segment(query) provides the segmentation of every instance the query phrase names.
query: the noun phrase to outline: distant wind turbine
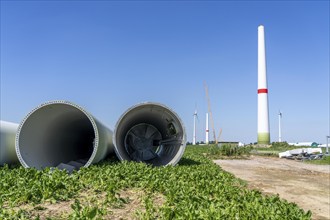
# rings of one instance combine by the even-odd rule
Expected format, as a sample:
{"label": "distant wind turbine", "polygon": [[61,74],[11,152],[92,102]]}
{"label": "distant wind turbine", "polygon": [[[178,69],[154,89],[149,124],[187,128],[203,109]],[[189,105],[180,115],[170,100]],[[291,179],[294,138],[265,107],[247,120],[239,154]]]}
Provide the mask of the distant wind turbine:
{"label": "distant wind turbine", "polygon": [[209,143],[209,124],[208,113],[206,113],[206,133],[205,144],[208,145]]}
{"label": "distant wind turbine", "polygon": [[282,113],[279,109],[279,115],[278,113],[279,117],[279,142],[282,142],[281,131],[281,123]]}
{"label": "distant wind turbine", "polygon": [[193,145],[196,145],[196,118],[198,118],[197,111],[197,109],[195,109],[195,111],[193,115],[194,119],[194,123],[193,136]]}

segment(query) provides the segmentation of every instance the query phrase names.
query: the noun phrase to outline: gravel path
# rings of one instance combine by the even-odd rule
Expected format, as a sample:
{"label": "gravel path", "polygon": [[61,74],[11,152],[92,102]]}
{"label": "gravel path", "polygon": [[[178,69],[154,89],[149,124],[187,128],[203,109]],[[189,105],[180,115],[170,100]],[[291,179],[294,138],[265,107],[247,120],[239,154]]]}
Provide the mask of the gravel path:
{"label": "gravel path", "polygon": [[268,157],[251,156],[249,160],[215,160],[214,162],[220,165],[223,169],[248,182],[249,187],[256,188],[265,193],[274,194],[279,194],[280,197],[297,204],[297,205],[305,210],[312,210],[312,219],[330,219],[330,165],[317,165],[309,164],[298,161]]}

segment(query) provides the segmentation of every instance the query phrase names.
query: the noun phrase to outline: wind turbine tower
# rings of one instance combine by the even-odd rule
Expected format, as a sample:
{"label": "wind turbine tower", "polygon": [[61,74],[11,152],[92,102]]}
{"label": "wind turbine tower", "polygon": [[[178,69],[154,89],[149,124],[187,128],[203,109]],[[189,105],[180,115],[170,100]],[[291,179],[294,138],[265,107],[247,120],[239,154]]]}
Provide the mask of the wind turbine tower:
{"label": "wind turbine tower", "polygon": [[269,123],[268,100],[267,77],[266,74],[266,64],[265,43],[264,26],[260,25],[258,28],[258,144],[270,144],[270,136]]}
{"label": "wind turbine tower", "polygon": [[196,145],[196,121],[197,115],[197,111],[196,109],[193,115],[194,119],[193,137],[193,145]]}
{"label": "wind turbine tower", "polygon": [[206,135],[205,142],[208,146],[209,142],[209,124],[208,113],[206,113]]}
{"label": "wind turbine tower", "polygon": [[282,114],[280,110],[278,116],[279,114],[279,142],[282,142],[281,131],[281,122]]}

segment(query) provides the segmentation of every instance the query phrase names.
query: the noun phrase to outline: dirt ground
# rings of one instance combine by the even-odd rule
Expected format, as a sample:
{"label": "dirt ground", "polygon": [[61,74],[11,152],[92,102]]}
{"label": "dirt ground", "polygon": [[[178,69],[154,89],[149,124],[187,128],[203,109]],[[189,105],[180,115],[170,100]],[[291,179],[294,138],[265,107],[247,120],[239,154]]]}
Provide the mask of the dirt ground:
{"label": "dirt ground", "polygon": [[293,202],[306,211],[311,210],[313,219],[330,219],[330,165],[314,165],[292,160],[268,157],[252,156],[247,160],[215,160],[214,162],[220,165],[223,169],[248,182],[248,187],[255,188],[266,194],[279,194],[280,197],[290,202]]}
{"label": "dirt ground", "polygon": [[[146,196],[146,194],[143,190],[137,189],[126,189],[120,191],[117,196],[127,201],[123,204],[120,204],[118,207],[106,205],[101,205],[102,209],[106,209],[106,214],[102,216],[102,219],[123,220],[130,220],[141,219],[137,214],[138,211],[141,214],[145,213],[146,209],[143,200]],[[53,204],[48,202],[36,206],[29,204],[24,204],[13,209],[17,210],[22,209],[29,213],[33,219],[38,217],[42,220],[46,220],[50,217],[56,219],[68,219],[71,212],[73,212],[71,205],[74,204],[74,200],[67,201],[59,201]],[[92,191],[86,191],[78,195],[79,200],[83,207],[96,207],[103,203],[106,198],[106,193],[96,194]],[[152,203],[157,213],[157,208],[161,206],[165,202],[165,198],[162,194],[156,193],[151,196]]]}

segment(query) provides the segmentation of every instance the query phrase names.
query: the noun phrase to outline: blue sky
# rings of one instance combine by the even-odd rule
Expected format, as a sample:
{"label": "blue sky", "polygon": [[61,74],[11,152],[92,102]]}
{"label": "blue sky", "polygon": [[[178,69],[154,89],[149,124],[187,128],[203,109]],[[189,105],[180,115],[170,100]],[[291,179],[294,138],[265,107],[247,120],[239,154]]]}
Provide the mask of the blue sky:
{"label": "blue sky", "polygon": [[83,107],[107,126],[112,129],[122,113],[132,105],[145,101],[153,101],[163,103],[177,112],[185,123],[188,141],[192,141],[193,125],[193,114],[196,105],[199,116],[197,140],[204,141],[205,119],[207,104],[203,82],[208,84],[210,97],[216,132],[222,129],[221,140],[249,143],[257,141],[257,27],[262,23],[265,27],[271,141],[278,141],[278,114],[279,108],[283,113],[282,124],[282,139],[289,142],[304,141],[324,142],[329,130],[329,1],[157,1],[1,1],[1,120],[19,123],[28,112],[41,103],[52,100],[62,99],[71,101]]}

